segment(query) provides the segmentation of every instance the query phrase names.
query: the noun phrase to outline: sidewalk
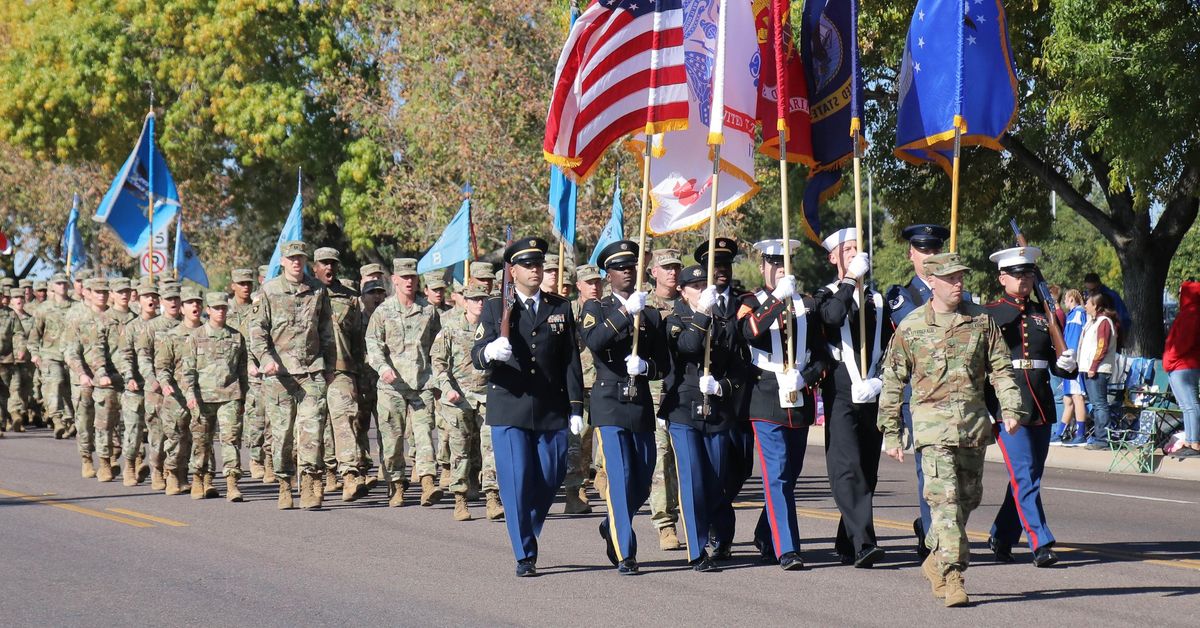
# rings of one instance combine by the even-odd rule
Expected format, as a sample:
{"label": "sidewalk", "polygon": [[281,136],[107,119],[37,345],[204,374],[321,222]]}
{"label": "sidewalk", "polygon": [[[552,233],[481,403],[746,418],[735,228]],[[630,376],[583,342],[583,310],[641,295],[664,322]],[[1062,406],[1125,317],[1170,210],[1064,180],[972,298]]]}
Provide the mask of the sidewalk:
{"label": "sidewalk", "polygon": [[[1081,447],[1071,447],[1051,446],[1049,452],[1046,467],[1107,473],[1114,454],[1110,451],[1091,451]],[[1140,475],[1181,480],[1200,481],[1200,456],[1183,459],[1162,456],[1160,452],[1157,461],[1157,472],[1153,474],[1122,473],[1128,475]],[[824,447],[825,438],[823,426],[814,426],[808,433],[808,443],[810,447]],[[992,446],[987,449],[986,460],[992,462],[1003,463],[999,447]]]}

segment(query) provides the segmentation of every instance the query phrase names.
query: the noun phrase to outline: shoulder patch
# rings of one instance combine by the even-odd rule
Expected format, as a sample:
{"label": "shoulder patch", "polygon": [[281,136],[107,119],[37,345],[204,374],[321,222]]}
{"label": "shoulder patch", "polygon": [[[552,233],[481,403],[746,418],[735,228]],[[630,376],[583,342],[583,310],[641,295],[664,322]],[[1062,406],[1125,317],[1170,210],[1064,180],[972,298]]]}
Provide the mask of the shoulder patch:
{"label": "shoulder patch", "polygon": [[585,314],[582,326],[586,329],[595,326],[597,322],[595,316],[589,312]]}
{"label": "shoulder patch", "polygon": [[481,322],[477,327],[474,337],[477,341],[483,339],[485,332],[484,327]]}

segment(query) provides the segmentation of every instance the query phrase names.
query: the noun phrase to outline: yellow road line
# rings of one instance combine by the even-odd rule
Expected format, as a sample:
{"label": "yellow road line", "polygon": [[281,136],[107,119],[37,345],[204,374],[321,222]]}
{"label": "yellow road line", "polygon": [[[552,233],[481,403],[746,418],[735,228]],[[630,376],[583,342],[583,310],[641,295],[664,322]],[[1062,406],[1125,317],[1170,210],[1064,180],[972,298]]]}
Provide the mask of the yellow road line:
{"label": "yellow road line", "polygon": [[157,523],[173,527],[188,527],[189,524],[182,522],[122,508],[107,508],[108,511],[148,520]]}
{"label": "yellow road line", "polygon": [[46,505],[66,510],[139,528],[148,528],[155,526],[151,523],[119,516],[80,506],[64,501],[40,496],[35,496],[7,490],[0,488],[0,496],[12,497],[35,503]]}
{"label": "yellow road line", "polygon": [[[1153,558],[1144,554],[1091,546],[1066,544],[1056,542],[1054,546],[1057,551],[1091,553],[1131,561],[1135,561],[1181,569],[1186,569],[1200,571],[1200,560],[1192,559],[1167,559]],[[797,515],[808,518],[834,521],[840,518],[839,512],[804,508],[796,508]],[[875,518],[875,527],[912,532],[912,522],[905,522]],[[745,501],[733,503],[734,508],[762,508],[763,502]],[[968,538],[974,541],[987,541],[989,534],[968,531]]]}

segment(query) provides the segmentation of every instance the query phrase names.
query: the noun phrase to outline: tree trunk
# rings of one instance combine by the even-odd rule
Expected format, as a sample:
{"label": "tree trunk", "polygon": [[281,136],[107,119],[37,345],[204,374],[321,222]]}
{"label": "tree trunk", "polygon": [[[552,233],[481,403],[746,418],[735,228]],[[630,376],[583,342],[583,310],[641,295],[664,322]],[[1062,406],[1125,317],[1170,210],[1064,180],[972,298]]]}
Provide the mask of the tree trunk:
{"label": "tree trunk", "polygon": [[1123,287],[1122,296],[1129,310],[1132,321],[1132,329],[1121,331],[1123,352],[1133,356],[1158,358],[1162,356],[1165,338],[1163,307],[1163,297],[1167,275],[1172,255],[1163,255],[1157,249],[1163,245],[1153,238],[1136,238],[1124,246],[1117,247],[1116,251],[1122,270]]}

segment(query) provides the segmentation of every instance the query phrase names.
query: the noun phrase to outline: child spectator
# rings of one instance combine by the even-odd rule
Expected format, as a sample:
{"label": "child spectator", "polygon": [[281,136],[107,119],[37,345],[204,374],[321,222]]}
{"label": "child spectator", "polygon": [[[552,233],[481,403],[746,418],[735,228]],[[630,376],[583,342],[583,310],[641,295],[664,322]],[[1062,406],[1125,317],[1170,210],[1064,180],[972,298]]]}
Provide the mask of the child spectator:
{"label": "child spectator", "polygon": [[[1086,444],[1086,400],[1083,375],[1086,365],[1081,365],[1080,374],[1074,378],[1062,380],[1063,408],[1062,422],[1057,426],[1052,434],[1051,444],[1063,444],[1070,446],[1081,446]],[[1063,329],[1064,339],[1068,349],[1079,355],[1080,342],[1087,318],[1083,295],[1077,289],[1068,289],[1064,294],[1060,311],[1066,312]],[[1074,438],[1064,444],[1063,437],[1071,425],[1073,421],[1075,425]]]}
{"label": "child spectator", "polygon": [[1108,449],[1108,428],[1110,417],[1107,389],[1117,361],[1116,347],[1118,336],[1117,314],[1109,297],[1103,292],[1093,292],[1086,300],[1085,305],[1088,321],[1081,334],[1078,363],[1080,372],[1084,375],[1084,384],[1087,397],[1092,407],[1094,427],[1092,437],[1087,440],[1086,448],[1092,450]]}

